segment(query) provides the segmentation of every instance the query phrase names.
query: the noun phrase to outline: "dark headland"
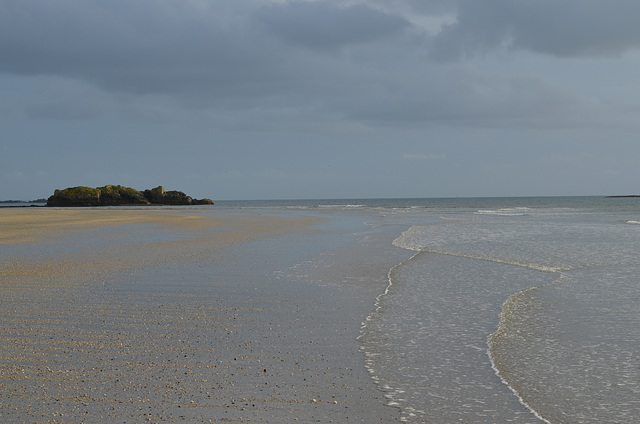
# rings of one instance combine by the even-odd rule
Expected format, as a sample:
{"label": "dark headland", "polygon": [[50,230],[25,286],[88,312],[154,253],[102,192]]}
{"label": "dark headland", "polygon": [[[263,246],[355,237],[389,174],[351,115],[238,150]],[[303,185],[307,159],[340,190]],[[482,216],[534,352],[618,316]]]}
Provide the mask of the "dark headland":
{"label": "dark headland", "polygon": [[46,204],[51,207],[73,207],[96,206],[128,206],[161,205],[213,205],[212,199],[195,199],[180,191],[166,191],[161,185],[155,188],[142,191],[119,185],[105,185],[107,186],[93,188],[84,186],[72,187],[61,190],[56,189],[53,195],[49,197]]}

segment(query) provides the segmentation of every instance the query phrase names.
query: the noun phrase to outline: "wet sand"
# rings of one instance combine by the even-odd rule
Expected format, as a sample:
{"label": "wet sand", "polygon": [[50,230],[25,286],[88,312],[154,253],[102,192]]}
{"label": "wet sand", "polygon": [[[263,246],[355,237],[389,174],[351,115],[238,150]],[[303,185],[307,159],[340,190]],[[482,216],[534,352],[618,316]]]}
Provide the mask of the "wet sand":
{"label": "wet sand", "polygon": [[332,259],[336,252],[322,252],[327,269],[337,265],[327,280],[348,282],[343,284],[318,284],[318,278],[292,265],[307,259],[300,253],[317,244],[327,231],[321,218],[299,214],[214,213],[191,209],[5,209],[0,210],[0,325],[0,421],[33,423],[152,422],[241,422],[274,423],[293,422],[380,423],[397,422],[398,411],[385,405],[385,400],[367,373],[356,339],[362,322],[384,282],[386,263],[363,267],[375,284],[347,278],[349,260]]}

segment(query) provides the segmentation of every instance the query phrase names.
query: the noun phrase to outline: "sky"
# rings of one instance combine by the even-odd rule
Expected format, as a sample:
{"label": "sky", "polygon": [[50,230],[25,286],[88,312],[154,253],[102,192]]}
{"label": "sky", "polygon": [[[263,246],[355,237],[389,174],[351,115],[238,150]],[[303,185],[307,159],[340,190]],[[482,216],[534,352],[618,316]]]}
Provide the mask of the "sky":
{"label": "sky", "polygon": [[55,189],[76,186],[122,185],[142,189],[159,186],[217,200],[340,198],[530,196],[640,194],[640,1],[633,0],[247,0],[0,0],[0,200],[49,197]]}

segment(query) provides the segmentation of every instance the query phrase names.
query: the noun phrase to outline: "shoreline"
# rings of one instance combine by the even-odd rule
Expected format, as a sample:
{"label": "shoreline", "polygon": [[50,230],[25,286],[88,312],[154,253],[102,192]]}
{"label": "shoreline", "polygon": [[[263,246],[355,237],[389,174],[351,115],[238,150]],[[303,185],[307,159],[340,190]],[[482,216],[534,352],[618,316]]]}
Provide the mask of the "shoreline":
{"label": "shoreline", "polygon": [[[0,210],[0,243],[9,254],[0,260],[0,291],[6,311],[0,315],[5,332],[0,349],[0,417],[7,420],[34,422],[80,421],[161,422],[398,422],[399,411],[389,407],[367,372],[359,345],[360,325],[373,306],[380,281],[371,282],[387,264],[381,264],[353,283],[350,279],[352,265],[345,259],[334,259],[335,252],[350,251],[356,239],[341,234],[327,218],[297,213],[182,210],[113,209],[105,210],[36,209]],[[313,268],[303,269],[308,260],[305,252],[331,270],[314,274]],[[339,243],[324,234],[333,231],[345,240]]]}

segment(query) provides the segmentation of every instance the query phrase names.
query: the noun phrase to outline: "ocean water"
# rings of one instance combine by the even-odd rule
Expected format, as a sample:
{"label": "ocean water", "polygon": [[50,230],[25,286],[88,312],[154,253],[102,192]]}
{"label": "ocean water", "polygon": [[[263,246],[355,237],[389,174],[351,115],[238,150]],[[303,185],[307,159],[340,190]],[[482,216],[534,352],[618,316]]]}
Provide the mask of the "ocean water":
{"label": "ocean water", "polygon": [[220,208],[276,208],[301,210],[338,219],[345,216],[363,219],[372,230],[386,228],[398,233],[392,245],[407,252],[406,257],[389,270],[389,283],[364,321],[359,339],[368,371],[391,406],[399,409],[402,422],[419,423],[633,423],[640,419],[640,198],[553,197],[545,198],[344,200],[328,201],[218,202]]}

